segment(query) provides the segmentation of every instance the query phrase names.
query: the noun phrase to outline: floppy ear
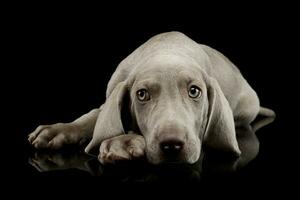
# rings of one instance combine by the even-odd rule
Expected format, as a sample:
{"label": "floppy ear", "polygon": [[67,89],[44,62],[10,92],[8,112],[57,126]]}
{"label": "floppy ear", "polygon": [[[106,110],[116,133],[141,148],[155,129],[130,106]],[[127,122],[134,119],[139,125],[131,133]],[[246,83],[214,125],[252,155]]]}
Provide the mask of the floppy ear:
{"label": "floppy ear", "polygon": [[241,153],[239,149],[238,144],[236,137],[235,127],[233,115],[231,108],[218,83],[215,79],[209,78],[207,85],[208,101],[209,105],[208,114],[208,119],[205,133],[204,138],[204,145],[212,149],[219,150],[223,152],[231,152],[238,157]]}
{"label": "floppy ear", "polygon": [[107,98],[105,102],[101,107],[94,130],[93,137],[91,141],[86,148],[84,152],[91,154],[98,154],[99,148],[102,141],[108,138],[123,134],[124,130],[121,118],[121,111],[124,97],[128,89],[125,81],[118,83],[111,93]]}

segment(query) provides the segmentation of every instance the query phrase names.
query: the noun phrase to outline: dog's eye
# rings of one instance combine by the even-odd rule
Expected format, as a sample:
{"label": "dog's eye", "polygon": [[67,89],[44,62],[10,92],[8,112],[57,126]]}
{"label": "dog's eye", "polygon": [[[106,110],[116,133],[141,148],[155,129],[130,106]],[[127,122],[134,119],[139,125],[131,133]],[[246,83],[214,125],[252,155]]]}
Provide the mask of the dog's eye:
{"label": "dog's eye", "polygon": [[137,94],[138,99],[141,101],[148,101],[150,98],[150,96],[147,90],[145,89],[141,89],[139,90],[138,90],[136,94]]}
{"label": "dog's eye", "polygon": [[196,98],[200,97],[201,93],[201,90],[196,86],[191,86],[189,90],[189,96],[192,98]]}

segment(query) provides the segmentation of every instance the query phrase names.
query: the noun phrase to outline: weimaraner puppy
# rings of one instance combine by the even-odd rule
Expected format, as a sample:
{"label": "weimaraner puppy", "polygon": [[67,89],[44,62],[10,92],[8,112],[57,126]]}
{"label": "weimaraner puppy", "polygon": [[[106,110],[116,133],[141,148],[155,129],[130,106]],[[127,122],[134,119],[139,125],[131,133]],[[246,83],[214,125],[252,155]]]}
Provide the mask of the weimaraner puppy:
{"label": "weimaraner puppy", "polygon": [[167,161],[189,163],[194,163],[199,159],[202,149],[211,149],[228,153],[238,157],[241,153],[237,142],[235,128],[247,126],[259,115],[274,118],[275,114],[272,110],[261,107],[256,93],[243,77],[237,67],[219,52],[207,46],[196,43],[185,35],[178,32],[169,32],[154,36],[136,50],[120,63],[108,83],[105,103],[98,109],[93,110],[70,123],[61,123],[40,126],[30,134],[28,140],[37,149],[45,148],[58,149],[67,144],[81,144],[91,139],[85,150],[88,153],[97,155],[100,162],[105,164],[123,160],[129,160],[144,157],[152,164],[158,164]]}

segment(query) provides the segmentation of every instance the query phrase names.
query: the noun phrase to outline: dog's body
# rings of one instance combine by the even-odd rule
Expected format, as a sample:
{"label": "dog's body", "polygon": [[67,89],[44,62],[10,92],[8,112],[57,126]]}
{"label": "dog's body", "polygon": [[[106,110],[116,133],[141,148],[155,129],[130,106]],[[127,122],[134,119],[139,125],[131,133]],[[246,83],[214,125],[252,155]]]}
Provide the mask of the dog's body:
{"label": "dog's body", "polygon": [[[238,69],[223,55],[210,47],[198,44],[180,32],[170,32],[157,35],[141,46],[121,62],[109,81],[106,94],[106,102],[98,109],[94,110],[71,123],[38,127],[29,137],[29,141],[37,148],[59,148],[68,143],[81,143],[86,140],[92,138],[85,151],[89,153],[100,147],[99,160],[103,163],[112,162],[119,160],[137,158],[146,155],[150,162],[156,164],[168,160],[177,160],[189,163],[193,163],[197,161],[200,155],[202,146],[233,153],[238,156],[240,152],[236,139],[235,127],[247,126],[260,114],[271,117],[275,116],[273,111],[260,107],[258,98],[255,92],[243,77]],[[125,134],[123,126],[121,114],[128,106],[132,123],[128,128],[135,133]],[[126,97],[129,105],[123,105]]]}

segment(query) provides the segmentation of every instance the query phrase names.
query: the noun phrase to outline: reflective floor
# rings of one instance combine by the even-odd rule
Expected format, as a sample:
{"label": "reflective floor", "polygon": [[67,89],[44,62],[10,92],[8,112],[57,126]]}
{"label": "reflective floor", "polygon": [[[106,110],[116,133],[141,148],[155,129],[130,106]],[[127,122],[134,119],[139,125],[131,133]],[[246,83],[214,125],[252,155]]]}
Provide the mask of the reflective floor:
{"label": "reflective floor", "polygon": [[82,149],[77,148],[67,149],[60,151],[38,151],[32,150],[28,159],[28,165],[29,165],[42,175],[65,174],[71,173],[76,175],[93,176],[99,176],[106,179],[111,179],[126,182],[148,182],[177,180],[196,181],[201,181],[204,177],[215,176],[219,174],[230,174],[244,167],[256,157],[259,151],[259,142],[252,127],[249,127],[237,130],[238,141],[242,154],[239,158],[231,158],[216,152],[203,152],[201,157],[198,162],[193,165],[175,164],[166,164],[158,166],[149,165],[146,161],[134,161],[122,163],[115,165],[110,165],[102,166],[96,158],[85,154]]}

